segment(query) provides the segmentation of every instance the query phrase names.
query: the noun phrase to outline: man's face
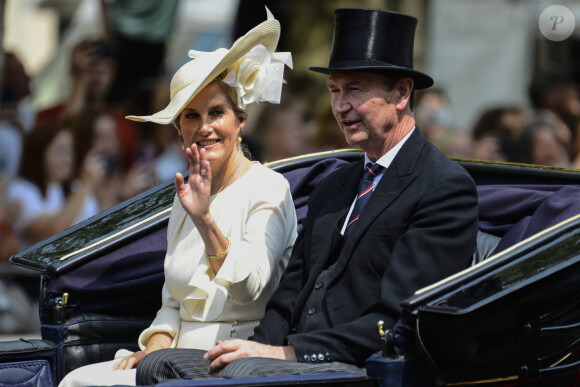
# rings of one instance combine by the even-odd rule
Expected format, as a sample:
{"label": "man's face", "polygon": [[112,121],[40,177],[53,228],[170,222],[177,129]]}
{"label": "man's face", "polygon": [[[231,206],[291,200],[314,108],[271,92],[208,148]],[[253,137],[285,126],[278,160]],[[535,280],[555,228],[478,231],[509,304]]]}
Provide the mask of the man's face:
{"label": "man's face", "polygon": [[394,134],[391,129],[398,123],[397,110],[397,95],[395,91],[387,91],[382,77],[376,74],[361,72],[350,72],[346,73],[331,73],[328,78],[327,85],[331,95],[331,101],[333,114],[345,136],[346,142],[350,145],[356,146],[368,153],[371,158],[377,158],[383,155],[393,144]]}

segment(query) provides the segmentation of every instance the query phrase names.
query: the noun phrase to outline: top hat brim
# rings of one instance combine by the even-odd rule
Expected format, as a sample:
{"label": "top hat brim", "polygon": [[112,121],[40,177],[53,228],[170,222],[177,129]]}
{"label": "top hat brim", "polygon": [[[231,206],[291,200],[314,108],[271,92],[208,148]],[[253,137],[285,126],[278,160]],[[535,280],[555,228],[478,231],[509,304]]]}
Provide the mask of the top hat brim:
{"label": "top hat brim", "polygon": [[387,75],[392,75],[402,77],[408,76],[414,80],[414,85],[413,89],[417,90],[426,89],[430,87],[434,84],[434,80],[428,75],[416,70],[398,66],[390,65],[358,65],[356,66],[343,66],[321,67],[309,67],[310,71],[316,72],[324,74],[329,74],[333,72],[366,72],[379,73]]}

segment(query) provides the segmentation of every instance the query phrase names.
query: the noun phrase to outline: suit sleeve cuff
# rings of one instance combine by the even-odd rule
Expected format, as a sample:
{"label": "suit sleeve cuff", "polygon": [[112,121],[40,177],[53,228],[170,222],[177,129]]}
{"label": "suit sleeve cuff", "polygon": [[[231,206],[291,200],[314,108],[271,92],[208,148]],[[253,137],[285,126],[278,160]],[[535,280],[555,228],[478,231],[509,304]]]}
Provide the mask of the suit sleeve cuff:
{"label": "suit sleeve cuff", "polygon": [[334,361],[334,357],[331,353],[330,349],[319,346],[310,345],[299,338],[302,336],[298,334],[286,337],[285,341],[286,345],[292,345],[296,354],[296,358],[298,362],[309,363],[329,363]]}

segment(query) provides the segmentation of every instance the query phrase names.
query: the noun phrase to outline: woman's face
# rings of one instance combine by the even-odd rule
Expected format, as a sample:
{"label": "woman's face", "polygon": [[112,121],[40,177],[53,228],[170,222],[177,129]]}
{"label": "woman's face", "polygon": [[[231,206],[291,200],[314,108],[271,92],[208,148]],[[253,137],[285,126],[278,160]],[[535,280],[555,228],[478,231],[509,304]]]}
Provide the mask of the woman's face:
{"label": "woman's face", "polygon": [[178,132],[182,136],[185,146],[196,144],[198,149],[205,148],[206,156],[212,167],[219,167],[234,159],[237,140],[239,132],[245,121],[244,117],[236,116],[232,106],[226,95],[217,82],[213,82],[204,88],[185,108],[181,113],[178,120]]}
{"label": "woman's face", "polygon": [[104,154],[119,153],[119,143],[117,131],[117,126],[113,118],[108,115],[101,115],[96,119],[95,124],[93,138],[93,145],[92,150],[100,154]]}
{"label": "woman's face", "polygon": [[45,171],[48,177],[48,181],[57,183],[65,181],[71,177],[73,172],[74,162],[73,136],[70,130],[61,130],[57,134],[46,148],[44,157],[45,167]]}

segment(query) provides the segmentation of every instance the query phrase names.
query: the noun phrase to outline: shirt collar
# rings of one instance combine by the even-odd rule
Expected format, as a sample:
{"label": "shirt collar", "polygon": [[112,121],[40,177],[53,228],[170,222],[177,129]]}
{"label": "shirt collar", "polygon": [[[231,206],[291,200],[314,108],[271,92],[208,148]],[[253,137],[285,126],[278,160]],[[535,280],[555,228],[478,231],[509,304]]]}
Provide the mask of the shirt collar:
{"label": "shirt collar", "polygon": [[[408,139],[415,129],[415,125],[408,134],[392,148],[386,153],[377,160],[376,163],[384,167],[385,169],[388,168],[404,144]],[[365,152],[365,161],[364,165],[366,166],[367,163],[373,163]]]}

